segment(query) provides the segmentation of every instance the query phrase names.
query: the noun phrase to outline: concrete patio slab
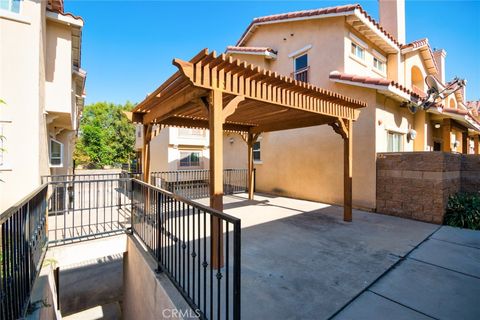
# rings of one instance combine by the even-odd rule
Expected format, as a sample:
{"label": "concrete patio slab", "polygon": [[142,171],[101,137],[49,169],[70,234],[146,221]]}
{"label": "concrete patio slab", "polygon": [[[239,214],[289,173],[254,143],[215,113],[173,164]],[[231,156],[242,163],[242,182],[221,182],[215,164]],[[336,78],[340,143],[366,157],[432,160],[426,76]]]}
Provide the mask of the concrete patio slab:
{"label": "concrete patio slab", "polygon": [[372,283],[394,264],[435,231],[439,226],[400,218],[354,210],[352,223],[343,222],[343,208],[307,201],[263,195],[255,195],[255,201],[248,201],[245,194],[224,197],[225,212],[242,219],[242,319],[325,319],[332,315]]}
{"label": "concrete patio slab", "polygon": [[480,249],[480,231],[476,231],[467,229],[463,229],[446,226],[442,226],[441,229],[436,232],[431,238],[434,239],[445,241],[467,246],[475,247]]}
{"label": "concrete patio slab", "polygon": [[480,279],[425,263],[410,259],[406,259],[370,288],[370,290],[387,298],[402,304],[410,308],[439,319],[479,319],[480,315],[480,305],[477,300],[480,295]]}
{"label": "concrete patio slab", "polygon": [[403,306],[369,291],[367,291],[362,294],[350,304],[339,314],[333,319],[338,320],[356,320],[360,319],[381,320],[388,318],[390,320],[428,320],[432,318],[410,309]]}
{"label": "concrete patio slab", "polygon": [[474,276],[480,279],[480,249],[456,244],[450,242],[437,240],[432,237],[432,238],[423,243],[419,248],[413,251],[409,258],[411,258],[452,270]]}

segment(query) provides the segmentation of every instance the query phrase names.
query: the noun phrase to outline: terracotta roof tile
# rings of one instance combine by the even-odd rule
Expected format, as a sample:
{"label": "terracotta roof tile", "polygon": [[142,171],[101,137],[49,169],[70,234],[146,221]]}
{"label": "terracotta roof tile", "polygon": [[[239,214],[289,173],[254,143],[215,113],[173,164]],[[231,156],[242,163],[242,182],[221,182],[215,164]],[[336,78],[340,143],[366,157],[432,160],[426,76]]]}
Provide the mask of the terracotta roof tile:
{"label": "terracotta roof tile", "polygon": [[422,39],[416,40],[412,42],[401,46],[401,49],[411,48],[410,47],[415,49],[416,48],[422,47],[429,44],[428,38],[424,38]]}
{"label": "terracotta roof tile", "polygon": [[267,51],[268,52],[275,54],[277,54],[277,51],[273,50],[272,48],[266,47],[250,47],[232,46],[228,46],[227,49],[227,51],[231,51],[248,52],[263,53]]}
{"label": "terracotta roof tile", "polygon": [[352,11],[358,9],[363,16],[368,20],[381,32],[394,43],[398,46],[401,46],[395,37],[394,37],[388,32],[374,19],[362,8],[360,4],[351,4],[347,5],[323,8],[310,10],[306,10],[272,15],[254,18],[253,20],[242,35],[240,39],[237,43],[237,45],[241,45],[244,38],[250,31],[254,25],[269,22],[288,20],[293,19],[313,17],[330,14],[339,13],[344,13]]}
{"label": "terracotta roof tile", "polygon": [[443,110],[443,112],[452,113],[463,115],[467,115],[469,114],[468,110],[457,109],[455,108],[450,108],[444,107]]}
{"label": "terracotta roof tile", "polygon": [[433,51],[430,45],[429,46],[429,42],[428,38],[421,38],[423,39],[416,40],[408,44],[403,45],[402,44],[401,49],[406,49],[410,48],[415,49],[421,48],[425,46],[428,48],[431,58],[436,69],[438,70],[438,66],[436,61],[434,57]]}
{"label": "terracotta roof tile", "polygon": [[477,112],[480,112],[480,100],[476,100],[478,101],[468,101],[467,100],[466,105],[469,110],[473,110]]}
{"label": "terracotta roof tile", "polygon": [[382,78],[376,78],[364,76],[355,75],[340,73],[330,73],[330,79],[335,79],[360,83],[368,84],[373,85],[388,86],[392,86],[416,98],[420,98],[422,96],[417,93],[408,89],[400,84],[394,81]]}

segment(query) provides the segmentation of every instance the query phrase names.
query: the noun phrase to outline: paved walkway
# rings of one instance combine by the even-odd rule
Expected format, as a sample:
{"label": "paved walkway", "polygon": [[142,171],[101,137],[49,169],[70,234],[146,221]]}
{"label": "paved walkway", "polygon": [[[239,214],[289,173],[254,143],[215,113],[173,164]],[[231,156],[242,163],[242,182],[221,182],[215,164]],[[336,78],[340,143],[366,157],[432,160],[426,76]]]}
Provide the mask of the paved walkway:
{"label": "paved walkway", "polygon": [[242,219],[242,319],[327,319],[348,303],[400,260],[425,239],[437,230],[439,226],[395,217],[354,210],[352,223],[343,222],[343,208],[314,202],[260,194],[255,194],[255,201],[248,200],[244,194],[224,197],[224,206],[227,213]]}
{"label": "paved walkway", "polygon": [[344,308],[334,319],[338,320],[355,319],[416,319],[480,319],[480,231],[474,231],[448,227],[443,226],[404,258],[382,277]]}

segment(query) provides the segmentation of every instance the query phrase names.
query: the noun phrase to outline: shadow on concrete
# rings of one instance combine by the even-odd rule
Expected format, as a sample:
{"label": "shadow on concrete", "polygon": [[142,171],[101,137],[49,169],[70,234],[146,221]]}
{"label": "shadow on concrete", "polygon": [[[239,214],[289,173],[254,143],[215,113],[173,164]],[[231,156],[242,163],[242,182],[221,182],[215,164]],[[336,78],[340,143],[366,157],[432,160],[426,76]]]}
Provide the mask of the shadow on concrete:
{"label": "shadow on concrete", "polygon": [[82,262],[78,264],[67,266],[60,269],[59,291],[60,293],[60,307],[62,315],[65,316],[98,306],[106,305],[122,301],[123,289],[123,255],[117,254],[93,260]]}

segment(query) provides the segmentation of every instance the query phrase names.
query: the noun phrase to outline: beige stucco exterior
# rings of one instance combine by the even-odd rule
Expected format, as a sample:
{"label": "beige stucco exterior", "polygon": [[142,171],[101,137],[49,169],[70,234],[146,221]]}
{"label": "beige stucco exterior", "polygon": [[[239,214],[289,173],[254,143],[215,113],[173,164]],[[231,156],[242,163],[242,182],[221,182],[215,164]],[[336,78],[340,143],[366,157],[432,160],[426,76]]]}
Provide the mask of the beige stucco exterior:
{"label": "beige stucco exterior", "polygon": [[[80,32],[84,21],[62,14],[48,11],[46,1],[27,1],[21,1],[19,14],[0,9],[0,99],[4,100],[7,105],[0,105],[0,122],[5,138],[0,167],[0,213],[40,185],[42,175],[65,173],[71,172],[73,147],[79,114],[83,105],[83,79],[73,75],[72,36],[74,32]],[[51,138],[63,143],[63,165],[54,168],[49,165],[49,142]]]}
{"label": "beige stucco exterior", "polygon": [[[355,207],[372,210],[376,209],[376,153],[388,151],[388,133],[400,134],[402,142],[402,151],[434,151],[434,141],[442,142],[442,128],[435,128],[435,124],[441,123],[448,116],[422,111],[413,114],[401,105],[402,99],[392,94],[388,94],[374,86],[358,86],[353,83],[337,83],[328,78],[332,71],[365,77],[393,80],[407,89],[413,91],[413,85],[425,93],[424,79],[429,74],[438,75],[427,68],[424,56],[415,50],[402,54],[399,46],[397,53],[386,53],[366,36],[351,27],[345,16],[341,16],[263,24],[256,27],[242,43],[243,47],[268,47],[276,52],[276,59],[265,59],[263,64],[258,62],[259,55],[230,53],[233,57],[266,67],[276,72],[291,76],[294,70],[293,52],[308,53],[308,81],[315,85],[367,102],[368,107],[362,111],[359,120],[354,123],[353,140],[353,203]],[[262,163],[256,163],[256,190],[276,194],[337,204],[342,204],[343,198],[343,148],[339,138],[328,125],[302,129],[262,134],[261,147]],[[350,50],[352,41],[365,47],[364,60],[358,59]],[[387,68],[383,72],[373,67],[373,57],[384,60]],[[456,151],[462,151],[462,133],[456,133],[457,139]],[[400,25],[398,32],[405,26]]]}
{"label": "beige stucco exterior", "polygon": [[[392,151],[431,151],[448,148],[454,152],[462,152],[465,134],[473,132],[468,121],[435,108],[412,113],[406,106],[415,96],[420,97],[426,93],[425,76],[430,75],[444,80],[445,62],[445,51],[440,54],[431,52],[428,42],[407,46],[382,40],[382,31],[359,20],[352,21],[350,14],[335,13],[313,17],[308,15],[292,14],[295,18],[279,21],[266,17],[251,25],[238,44],[227,48],[227,55],[290,77],[294,76],[294,58],[308,53],[308,82],[367,103],[353,129],[353,205],[358,208],[376,210],[376,153]],[[328,125],[300,129],[263,133],[260,137],[261,160],[255,162],[257,191],[335,204],[343,204],[343,145],[340,137]],[[245,142],[237,135],[224,133],[224,168],[247,168],[247,150]],[[405,36],[404,5],[402,0],[396,0],[394,5],[381,0],[381,11],[388,30],[403,43]],[[331,74],[343,74],[366,78],[371,82],[336,80]],[[452,108],[461,109],[463,96],[451,95]],[[352,42],[364,48],[363,59],[352,53]],[[165,148],[153,142],[151,154],[160,154]],[[444,142],[447,130],[451,131],[450,142]],[[446,126],[445,119],[451,119],[455,125]],[[383,67],[374,66],[378,61],[383,62]],[[370,33],[361,31],[371,27]],[[152,156],[152,169],[155,165],[155,160]],[[443,105],[450,106],[448,99]],[[355,27],[359,22],[363,28]],[[171,163],[170,159],[161,161]]]}

